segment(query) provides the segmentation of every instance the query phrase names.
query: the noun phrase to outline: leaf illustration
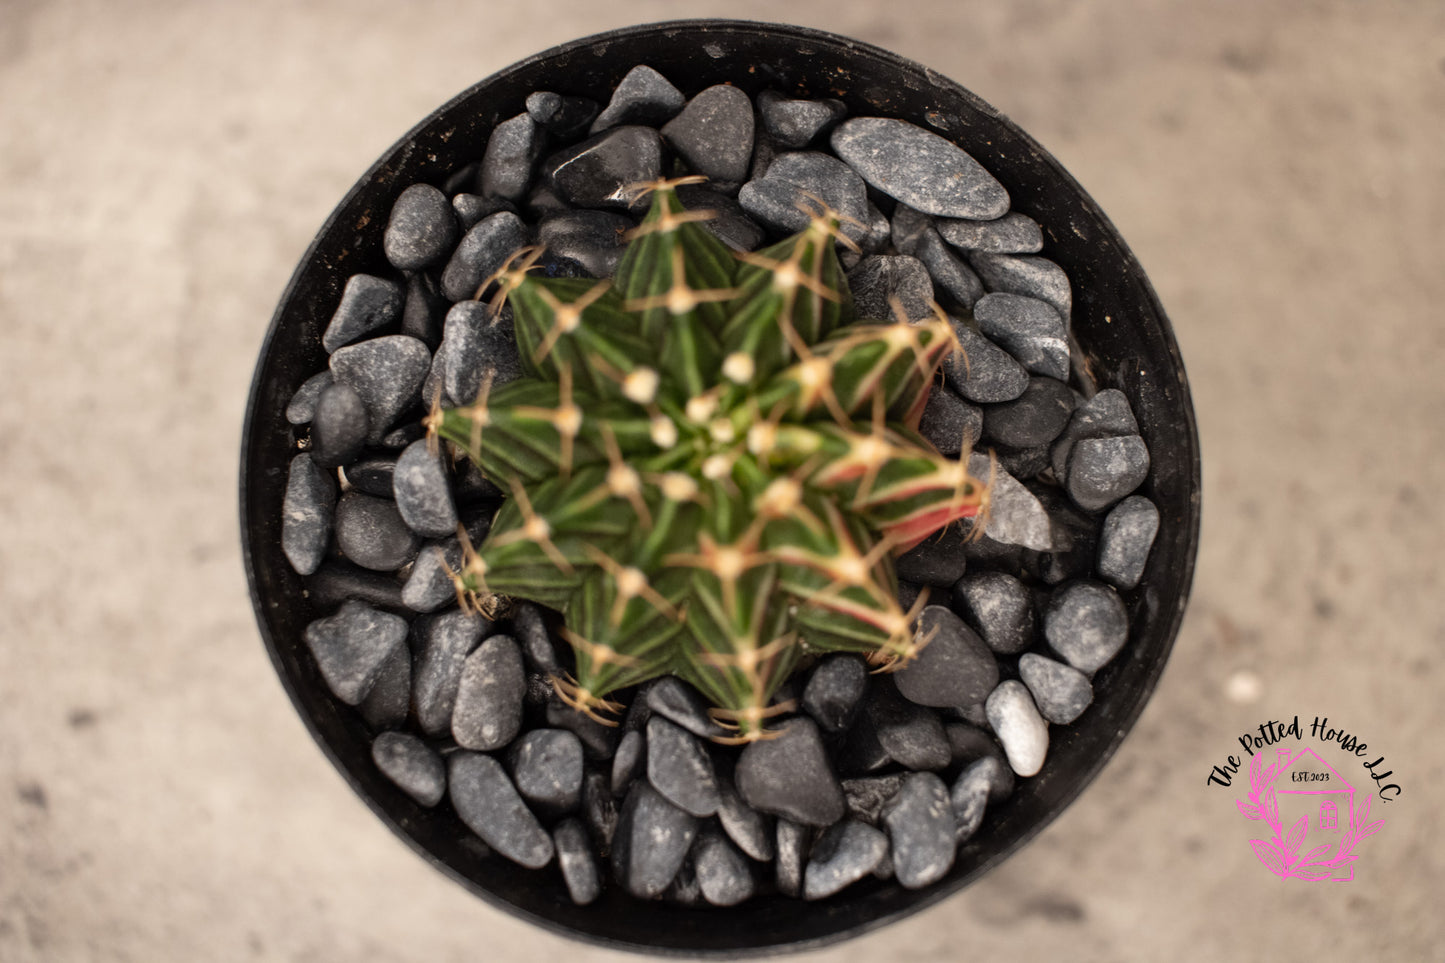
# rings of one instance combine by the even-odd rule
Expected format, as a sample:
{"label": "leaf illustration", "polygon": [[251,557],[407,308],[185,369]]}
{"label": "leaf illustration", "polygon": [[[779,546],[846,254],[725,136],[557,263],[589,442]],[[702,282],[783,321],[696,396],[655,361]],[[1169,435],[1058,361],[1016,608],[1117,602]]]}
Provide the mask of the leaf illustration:
{"label": "leaf illustration", "polygon": [[1357,828],[1364,825],[1369,815],[1372,799],[1367,796],[1362,807],[1352,813],[1352,827]]}
{"label": "leaf illustration", "polygon": [[1263,817],[1257,806],[1250,805],[1241,800],[1236,800],[1237,807],[1242,814],[1247,818],[1251,820],[1257,820]]}
{"label": "leaf illustration", "polygon": [[1253,757],[1250,766],[1249,774],[1252,788],[1257,791],[1263,783],[1262,771],[1263,769],[1263,758],[1261,754],[1256,753]]}
{"label": "leaf illustration", "polygon": [[1360,833],[1359,838],[1364,839],[1377,833],[1383,824],[1384,820],[1382,819],[1364,828]]}
{"label": "leaf illustration", "polygon": [[1286,874],[1282,859],[1279,853],[1271,842],[1259,839],[1249,841],[1256,856],[1272,873],[1283,878]]}
{"label": "leaf illustration", "polygon": [[1264,810],[1266,814],[1266,818],[1271,826],[1278,826],[1279,820],[1278,802],[1274,789],[1270,788],[1266,793],[1264,799]]}
{"label": "leaf illustration", "polygon": [[1324,866],[1310,866],[1298,868],[1292,873],[1295,877],[1309,881],[1321,881],[1329,878],[1333,875],[1333,871],[1330,867]]}
{"label": "leaf illustration", "polygon": [[1327,843],[1312,850],[1304,857],[1303,862],[1308,863],[1314,861],[1324,854],[1332,847]]}
{"label": "leaf illustration", "polygon": [[1290,829],[1285,841],[1285,847],[1288,853],[1289,857],[1293,858],[1304,840],[1308,830],[1309,816],[1301,816]]}
{"label": "leaf illustration", "polygon": [[1353,865],[1356,861],[1358,857],[1351,856],[1334,860],[1330,865],[1334,867],[1336,871],[1344,870]]}

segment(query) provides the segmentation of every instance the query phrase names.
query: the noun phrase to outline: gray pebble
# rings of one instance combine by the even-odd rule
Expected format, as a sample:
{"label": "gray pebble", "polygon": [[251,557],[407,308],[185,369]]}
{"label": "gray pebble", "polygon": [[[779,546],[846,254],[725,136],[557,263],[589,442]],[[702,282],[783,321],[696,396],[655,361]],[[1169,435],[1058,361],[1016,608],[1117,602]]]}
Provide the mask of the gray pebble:
{"label": "gray pebble", "polygon": [[1126,396],[1119,389],[1103,389],[1076,408],[1067,427],[1051,447],[1051,466],[1056,479],[1066,479],[1069,458],[1074,444],[1080,439],[1138,435],[1139,429]]}
{"label": "gray pebble", "polygon": [[640,126],[621,126],[601,133],[548,158],[543,166],[548,183],[564,201],[580,207],[603,207],[627,210],[633,197],[627,189],[640,182],[656,180],[662,172],[662,141],[656,129]]}
{"label": "gray pebble", "polygon": [[[814,195],[846,219],[842,229],[845,235],[857,241],[869,232],[869,211],[865,183],[846,164],[831,155],[814,151],[796,151],[778,154],[769,166],[764,180],[748,182],[739,193],[739,201],[747,212],[775,229],[795,231],[806,227],[814,207],[801,192]],[[786,210],[770,212],[750,202],[750,187],[755,195],[765,182],[789,184],[798,190],[792,194],[774,194],[775,203],[783,204]]]}
{"label": "gray pebble", "polygon": [[498,749],[510,743],[520,731],[526,682],[520,651],[514,640],[507,636],[491,636],[468,656],[463,666],[452,717],[452,733],[457,743],[465,748],[486,751]]}
{"label": "gray pebble", "polygon": [[983,420],[982,410],[965,402],[950,389],[942,385],[935,385],[931,391],[919,425],[919,432],[943,455],[957,455],[966,450],[971,450],[978,442],[982,434]]}
{"label": "gray pebble", "polygon": [[861,700],[867,688],[868,670],[860,657],[847,654],[833,654],[821,661],[811,674],[802,694],[802,707],[825,733],[841,733],[849,727],[861,707]]}
{"label": "gray pebble", "polygon": [[568,818],[557,825],[553,832],[553,841],[562,875],[572,901],[579,906],[588,905],[600,895],[601,889],[600,871],[586,829],[577,818]]}
{"label": "gray pebble", "polygon": [[1150,463],[1148,449],[1140,436],[1131,436],[1081,439],[1073,444],[1068,463],[1066,489],[1076,504],[1088,511],[1102,510],[1131,493],[1147,479]]}
{"label": "gray pebble", "polygon": [[720,800],[717,813],[720,825],[737,846],[752,859],[764,862],[771,860],[775,852],[773,828],[771,818],[755,810],[745,803],[730,778],[719,773],[718,780]]}
{"label": "gray pebble", "polygon": [[449,572],[459,571],[462,561],[462,553],[459,540],[452,538],[440,542],[427,545],[420,550],[402,589],[401,600],[406,607],[417,612],[433,612],[456,600],[455,585]]}
{"label": "gray pebble", "polygon": [[356,390],[365,405],[370,428],[368,438],[377,442],[387,434],[400,414],[409,407],[421,403],[420,389],[430,367],[431,355],[424,343],[404,334],[376,338],[336,350],[330,357],[330,368],[335,382],[348,384]]}
{"label": "gray pebble", "polygon": [[1093,689],[1088,677],[1076,669],[1034,653],[1025,653],[1019,660],[1019,676],[1029,690],[1041,715],[1050,722],[1062,725],[1071,724],[1093,701]]}
{"label": "gray pebble", "polygon": [[809,900],[821,899],[836,893],[873,872],[888,853],[888,839],[883,832],[857,820],[846,819],[834,825],[824,832],[812,849],[804,874],[803,897]]}
{"label": "gray pebble", "polygon": [[876,826],[881,818],[884,807],[898,792],[907,773],[889,773],[880,775],[857,777],[843,780],[841,784],[849,814],[855,819]]}
{"label": "gray pebble", "polygon": [[883,820],[889,839],[895,877],[904,888],[917,889],[938,881],[948,872],[954,861],[956,828],[948,789],[940,777],[931,772],[916,772],[908,775],[897,793],[884,809]]}
{"label": "gray pebble", "polygon": [[392,454],[372,454],[344,466],[343,471],[345,482],[352,489],[377,497],[390,498],[394,497],[393,480],[397,456]]}
{"label": "gray pebble", "polygon": [[780,818],[776,825],[776,844],[775,877],[777,889],[782,895],[796,898],[802,895],[805,856],[809,848],[812,832],[809,827]]}
{"label": "gray pebble", "polygon": [[796,717],[785,723],[780,737],[749,743],[739,757],[734,777],[741,797],[755,809],[807,825],[828,825],[841,817],[844,811],[844,800],[823,746],[816,723],[806,717]]}
{"label": "gray pebble", "polygon": [[693,846],[694,871],[703,896],[708,903],[717,906],[733,906],[745,901],[754,894],[756,886],[747,857],[738,851],[720,830],[710,826],[702,831]]}
{"label": "gray pebble", "polygon": [[514,780],[519,793],[536,811],[553,814],[572,812],[580,805],[584,771],[582,746],[576,735],[565,730],[543,728],[530,730],[516,739],[509,752]]}
{"label": "gray pebble", "polygon": [[1057,311],[1048,302],[1007,292],[984,295],[973,307],[974,316],[982,333],[1007,351],[1031,373],[1067,382],[1069,371],[1069,346],[1066,328]]}
{"label": "gray pebble", "polygon": [[975,772],[975,778],[988,782],[988,804],[996,804],[1006,799],[1012,794],[1016,781],[1015,776],[1002,754],[983,756],[968,766],[964,773]]}
{"label": "gray pebble", "polygon": [[404,733],[392,731],[381,733],[372,743],[372,758],[381,772],[422,806],[433,807],[444,797],[446,789],[446,768],[441,756],[417,737]]}
{"label": "gray pebble", "polygon": [[511,256],[528,241],[528,230],[524,222],[515,214],[508,211],[500,211],[484,218],[469,229],[456,248],[442,273],[441,282],[443,293],[454,302],[480,297],[485,280],[504,265]]}
{"label": "gray pebble", "polygon": [[972,327],[954,318],[952,325],[961,347],[944,362],[943,368],[948,385],[966,399],[976,403],[996,403],[1011,400],[1023,394],[1029,384],[1029,374],[1008,352],[994,344]]}
{"label": "gray pebble", "polygon": [[695,816],[704,817],[714,814],[720,802],[716,776],[707,751],[695,735],[655,713],[648,721],[646,729],[647,757],[647,775],[654,788],[671,802]]}
{"label": "gray pebble", "polygon": [[451,203],[463,232],[470,231],[473,227],[486,218],[501,212],[517,213],[516,206],[511,202],[501,198],[484,196],[480,194],[468,193],[459,193],[452,198]]}
{"label": "gray pebble", "polygon": [[376,607],[401,612],[407,610],[401,599],[401,584],[391,575],[363,569],[348,562],[328,558],[306,582],[306,590],[311,603],[317,611],[328,611],[349,600],[361,601]]}
{"label": "gray pebble", "polygon": [[1033,255],[1018,255],[996,254],[977,251],[969,253],[969,262],[990,291],[998,291],[1033,297],[1048,302],[1058,313],[1067,328],[1070,324],[1072,301],[1070,282],[1063,269],[1051,260]]}
{"label": "gray pebble", "polygon": [[697,736],[711,738],[728,735],[708,714],[709,704],[696,689],[676,676],[667,675],[658,679],[646,690],[646,705],[650,711],[660,715]]}
{"label": "gray pebble", "polygon": [[509,307],[495,314],[489,305],[479,301],[461,301],[452,307],[446,318],[443,338],[437,357],[446,397],[453,406],[470,405],[476,400],[483,385],[487,383],[495,390],[522,377],[523,369],[517,348]]}
{"label": "gray pebble", "polygon": [[310,455],[303,452],[293,457],[289,466],[287,483],[282,508],[281,544],[283,552],[297,574],[311,575],[318,569],[330,543],[333,515],[337,497],[336,481],[332,475],[318,467]]}
{"label": "gray pebble", "polygon": [[612,760],[611,777],[611,790],[614,795],[621,795],[625,793],[633,780],[643,772],[646,758],[646,746],[644,737],[640,731],[629,731],[622,735]]}
{"label": "gray pebble", "polygon": [[433,352],[441,340],[444,316],[451,303],[447,300],[430,272],[417,272],[408,279],[400,333],[421,340]]}
{"label": "gray pebble", "polygon": [[311,421],[310,436],[311,445],[310,454],[316,465],[323,468],[334,468],[348,464],[358,457],[370,434],[370,422],[366,404],[359,393],[349,384],[332,382],[326,385],[319,394]]}
{"label": "gray pebble", "polygon": [[913,253],[927,268],[932,278],[937,300],[944,305],[965,310],[972,310],[985,293],[983,283],[969,266],[949,248],[935,230],[930,227],[923,231],[918,239]]}
{"label": "gray pebble", "polygon": [[343,290],[339,305],[332,316],[322,337],[323,348],[329,353],[371,332],[395,322],[400,316],[403,305],[403,291],[395,282],[364,274],[355,274],[349,278]]}
{"label": "gray pebble", "polygon": [[383,665],[382,670],[371,690],[356,708],[373,732],[399,727],[405,723],[410,709],[411,681],[411,652],[405,644],[394,648]]}
{"label": "gray pebble", "polygon": [[923,610],[916,622],[915,640],[928,640],[917,657],[892,675],[899,692],[908,700],[920,705],[938,707],[973,705],[984,701],[998,683],[999,671],[994,655],[978,636],[952,610],[940,605],[930,605]]}
{"label": "gray pebble", "polygon": [[1019,580],[1006,573],[991,571],[971,574],[959,581],[953,588],[953,606],[979,634],[989,648],[1000,654],[1013,654],[1024,651],[1032,645],[1036,634],[1036,621],[1031,593]]}
{"label": "gray pebble", "polygon": [[551,91],[537,91],[527,97],[525,104],[528,113],[533,119],[561,141],[570,141],[584,134],[600,111],[600,105],[588,98],[562,95]]}
{"label": "gray pebble", "polygon": [[446,195],[434,186],[418,183],[405,188],[393,205],[383,239],[383,247],[386,257],[396,268],[406,271],[416,271],[439,261],[450,253],[459,235],[456,215]]}
{"label": "gray pebble", "polygon": [[463,822],[496,852],[526,868],[540,869],[551,861],[555,851],[552,839],[525,804],[500,763],[490,756],[472,752],[456,752],[449,757],[449,793],[452,805]]}
{"label": "gray pebble", "polygon": [[950,790],[950,801],[955,823],[955,844],[963,844],[976,833],[984,818],[990,791],[989,773],[983,768],[972,766],[964,770]]}
{"label": "gray pebble", "polygon": [[327,685],[336,697],[348,705],[359,705],[379,678],[394,648],[403,645],[407,632],[406,622],[398,616],[377,610],[361,602],[347,601],[334,615],[313,621],[305,628],[304,639]]}
{"label": "gray pebble", "polygon": [[686,101],[685,96],[655,69],[645,65],[636,65],[621,79],[605,109],[591,123],[590,132],[594,134],[605,129],[631,124],[660,126],[682,110]]}
{"label": "gray pebble", "polygon": [[525,662],[532,669],[541,673],[557,675],[561,673],[554,644],[546,626],[541,609],[529,601],[518,601],[511,615],[514,637],[520,645]]}
{"label": "gray pebble", "polygon": [[943,217],[987,219],[1001,216],[1010,209],[1007,191],[982,165],[956,145],[938,135],[903,120],[879,117],[858,117],[843,122],[833,132],[829,140],[835,152],[875,188],[924,213]]}
{"label": "gray pebble", "polygon": [[498,124],[490,134],[480,168],[480,187],[482,196],[518,201],[525,195],[531,183],[534,166],[543,149],[545,137],[542,129],[535,120],[525,112]]}
{"label": "gray pebble", "polygon": [[944,219],[939,221],[936,226],[940,235],[950,244],[961,249],[999,254],[1025,254],[1040,252],[1043,246],[1042,232],[1038,223],[1022,213],[1011,212],[993,220],[972,220]]}
{"label": "gray pebble", "polygon": [[865,703],[865,713],[872,726],[879,744],[892,760],[909,769],[922,770],[937,770],[945,768],[949,763],[951,755],[941,720],[929,709],[903,698],[891,678],[878,677]]}
{"label": "gray pebble", "polygon": [[569,210],[548,215],[541,222],[538,229],[538,240],[552,254],[573,260],[584,267],[591,276],[601,278],[612,277],[626,247],[624,236],[637,225],[633,219],[617,212],[594,210]]}
{"label": "gray pebble", "polygon": [[[858,265],[847,273],[847,280],[859,318],[888,323],[900,320],[917,321],[932,317],[933,286],[928,270],[919,259],[901,255],[873,255],[862,258]],[[894,301],[902,312],[902,319],[895,314]]]}
{"label": "gray pebble", "polygon": [[677,874],[696,837],[699,826],[697,818],[670,803],[646,781],[639,780],[634,783],[623,804],[611,845],[611,856],[614,874],[629,893],[639,898],[650,899],[662,894]]}
{"label": "gray pebble", "polygon": [[1016,680],[1007,680],[999,685],[986,702],[988,722],[1002,744],[1009,764],[1017,775],[1027,777],[1036,775],[1042,767],[1049,745],[1048,724],[1039,713],[1030,693],[1023,683]]}
{"label": "gray pebble", "polygon": [[691,169],[720,185],[738,184],[746,179],[752,155],[754,135],[754,116],[751,100],[741,89],[727,85],[716,85],[704,89],[691,99],[678,115],[661,128],[662,137]]}
{"label": "gray pebble", "polygon": [[1044,634],[1050,646],[1075,668],[1090,676],[1114,658],[1128,640],[1128,618],[1123,603],[1111,587],[1096,582],[1080,581],[1059,588],[1053,594],[1044,613]]}
{"label": "gray pebble", "polygon": [[314,416],[317,402],[321,393],[332,381],[329,370],[323,370],[307,379],[294,393],[288,403],[285,414],[288,423],[297,426],[310,423]]}
{"label": "gray pebble", "polygon": [[419,619],[414,627],[417,659],[413,685],[413,704],[419,727],[427,736],[438,737],[450,734],[452,716],[466,658],[474,651],[490,628],[490,623],[482,617],[457,611],[430,618]]}
{"label": "gray pebble", "polygon": [[[984,435],[1002,445],[1015,449],[1037,448],[1048,445],[1062,432],[1069,421],[1074,407],[1074,395],[1065,383],[1051,378],[1032,376],[1024,392],[1017,399],[986,406],[984,410]],[[1042,457],[1047,463],[1047,451]]]}
{"label": "gray pebble", "polygon": [[[1036,496],[1000,466],[992,470],[990,497],[990,512],[985,529],[986,536],[998,542],[1020,546],[1037,551],[1049,551],[1052,547],[1050,522],[1046,512]],[[987,455],[975,451],[969,458],[968,469],[970,474],[985,481],[990,479],[990,465]]]}
{"label": "gray pebble", "polygon": [[1160,526],[1160,512],[1153,502],[1142,496],[1129,496],[1114,507],[1104,520],[1098,546],[1097,570],[1100,577],[1120,589],[1133,589],[1139,582]]}
{"label": "gray pebble", "polygon": [[393,477],[393,488],[397,508],[408,527],[419,535],[431,537],[442,537],[454,532],[458,523],[457,512],[439,447],[433,452],[429,440],[423,439],[411,443],[397,459]]}
{"label": "gray pebble", "polygon": [[420,539],[407,527],[394,502],[352,490],[341,496],[335,511],[335,534],[338,547],[345,557],[361,567],[377,571],[394,571],[414,558],[421,544]]}
{"label": "gray pebble", "polygon": [[765,90],[757,97],[757,105],[762,123],[779,148],[793,150],[806,147],[846,116],[846,107],[841,101],[831,98],[823,100],[793,99],[771,90]]}

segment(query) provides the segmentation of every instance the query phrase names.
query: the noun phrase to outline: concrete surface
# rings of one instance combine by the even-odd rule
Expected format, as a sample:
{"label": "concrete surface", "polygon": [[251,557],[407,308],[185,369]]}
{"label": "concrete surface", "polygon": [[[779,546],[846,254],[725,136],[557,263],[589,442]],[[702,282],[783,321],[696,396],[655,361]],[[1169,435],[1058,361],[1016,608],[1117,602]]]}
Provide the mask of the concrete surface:
{"label": "concrete surface", "polygon": [[[1441,718],[1442,577],[1444,403],[1445,5],[1416,2],[996,2],[725,4],[543,0],[534,3],[0,2],[0,856],[0,960],[31,961],[627,959],[548,936],[484,906],[418,860],[355,799],[307,736],[272,672],[254,626],[238,554],[235,479],[242,410],[256,352],[275,302],[316,227],[369,163],[419,117],[480,77],[551,44],[630,22],[720,14],[812,24],[889,47],[959,80],[1023,124],[1092,192],[1137,252],[1171,314],[1192,379],[1206,459],[1205,533],[1192,605],[1171,666],[1137,729],[1091,791],[1020,855],[967,892],[905,923],[806,960],[955,960],[993,952],[1047,959],[1444,958]],[[1282,883],[1254,864],[1229,791],[1205,786],[1206,774],[1261,720],[1324,713],[1386,754],[1403,789],[1350,884]]]}

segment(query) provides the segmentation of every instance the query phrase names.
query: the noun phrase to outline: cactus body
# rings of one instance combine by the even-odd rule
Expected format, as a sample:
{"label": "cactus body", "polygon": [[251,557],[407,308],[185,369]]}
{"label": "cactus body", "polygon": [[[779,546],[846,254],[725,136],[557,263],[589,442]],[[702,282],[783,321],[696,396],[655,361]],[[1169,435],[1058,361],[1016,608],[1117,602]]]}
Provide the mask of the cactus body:
{"label": "cactus body", "polygon": [[944,315],[916,324],[857,319],[836,254],[837,218],[821,210],[806,230],[765,250],[736,257],[676,200],[674,180],[650,184],[651,210],[629,244],[612,282],[534,277],[525,253],[501,274],[498,287],[509,302],[526,377],[427,419],[431,433],[454,444],[511,497],[455,578],[460,598],[475,605],[497,594],[529,599],[564,612],[576,670],[553,684],[570,704],[605,719],[610,693],[666,673],[679,674],[715,703],[714,716],[744,740],[766,736],[774,692],[809,653],[859,651],[884,670],[908,661],[924,642],[899,604],[892,558],[957,518],[975,516],[987,506],[987,487],[958,460],[943,457],[914,431],[941,362],[959,346]]}

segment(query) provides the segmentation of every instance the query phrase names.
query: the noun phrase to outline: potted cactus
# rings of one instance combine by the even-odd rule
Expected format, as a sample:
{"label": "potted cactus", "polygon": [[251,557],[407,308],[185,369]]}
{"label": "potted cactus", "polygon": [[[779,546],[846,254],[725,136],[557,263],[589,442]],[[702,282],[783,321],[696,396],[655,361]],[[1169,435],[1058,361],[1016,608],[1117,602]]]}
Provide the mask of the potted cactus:
{"label": "potted cactus", "polygon": [[[830,943],[916,911],[973,880],[1040,830],[1089,783],[1126,733],[1157,680],[1182,616],[1198,534],[1198,453],[1186,382],[1168,324],[1136,262],[1093,202],[1036,143],[964,89],[886,52],[803,28],[705,20],[639,27],[574,42],[514,66],[443,106],[385,155],[339,206],[300,265],[272,324],[253,384],[241,464],[244,548],[259,625],[282,680],[322,748],[376,813],[425,858],[488,901],[570,936],[630,949],[724,955]],[[977,209],[930,212],[908,171],[916,157],[961,149],[986,172]],[[848,116],[861,142],[846,151],[827,132]],[[880,138],[896,130],[910,142],[878,166]],[[989,599],[1004,599],[1015,620],[984,625]],[[907,271],[933,285],[932,302],[908,286]],[[774,141],[750,135],[754,109]]]}

